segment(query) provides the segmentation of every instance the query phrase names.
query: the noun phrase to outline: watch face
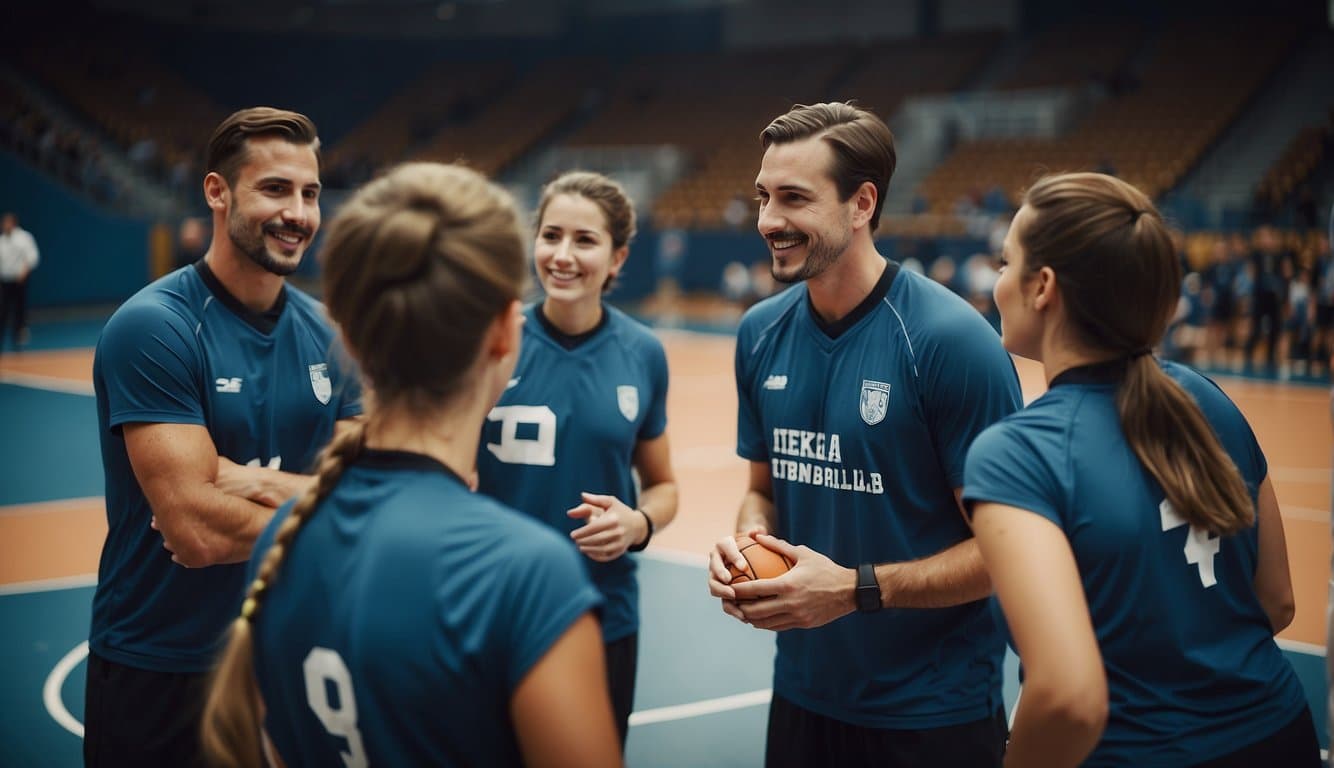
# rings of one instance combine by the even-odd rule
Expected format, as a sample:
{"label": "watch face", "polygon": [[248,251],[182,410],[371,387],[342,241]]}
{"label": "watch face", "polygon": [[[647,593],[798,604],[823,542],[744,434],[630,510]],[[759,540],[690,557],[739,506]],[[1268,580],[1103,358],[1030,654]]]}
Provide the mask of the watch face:
{"label": "watch face", "polygon": [[858,577],[855,595],[857,609],[862,612],[869,612],[878,611],[881,607],[881,594],[880,587],[876,579],[873,566],[864,564],[858,567]]}
{"label": "watch face", "polygon": [[856,590],[857,606],[859,610],[865,612],[878,610],[880,607],[880,596],[878,586],[859,586]]}

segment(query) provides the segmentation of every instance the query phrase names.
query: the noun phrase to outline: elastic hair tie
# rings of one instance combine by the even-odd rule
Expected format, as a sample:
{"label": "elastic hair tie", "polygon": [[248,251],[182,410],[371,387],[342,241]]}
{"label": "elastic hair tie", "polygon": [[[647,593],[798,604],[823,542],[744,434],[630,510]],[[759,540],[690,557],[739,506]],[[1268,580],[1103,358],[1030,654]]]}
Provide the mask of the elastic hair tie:
{"label": "elastic hair tie", "polygon": [[1150,355],[1152,354],[1152,349],[1148,347],[1140,347],[1128,353],[1127,358],[1133,360],[1143,356]]}

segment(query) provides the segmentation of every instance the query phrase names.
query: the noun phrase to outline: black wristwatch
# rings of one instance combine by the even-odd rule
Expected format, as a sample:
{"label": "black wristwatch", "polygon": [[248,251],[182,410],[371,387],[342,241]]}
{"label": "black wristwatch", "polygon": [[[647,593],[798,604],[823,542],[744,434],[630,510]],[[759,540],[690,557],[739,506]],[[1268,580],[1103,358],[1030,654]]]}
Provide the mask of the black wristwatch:
{"label": "black wristwatch", "polygon": [[874,565],[869,563],[863,563],[857,567],[857,580],[855,592],[855,601],[858,612],[868,613],[879,611],[882,607],[881,601],[882,597],[880,587],[875,574]]}

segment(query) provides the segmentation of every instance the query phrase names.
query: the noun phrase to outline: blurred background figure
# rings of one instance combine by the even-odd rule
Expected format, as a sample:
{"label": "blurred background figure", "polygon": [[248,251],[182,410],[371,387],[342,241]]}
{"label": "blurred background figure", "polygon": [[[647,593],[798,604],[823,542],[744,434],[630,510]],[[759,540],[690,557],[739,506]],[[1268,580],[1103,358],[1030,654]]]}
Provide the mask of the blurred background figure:
{"label": "blurred background figure", "polygon": [[5,336],[12,335],[15,350],[22,348],[28,341],[29,333],[27,321],[27,282],[32,271],[39,264],[39,251],[35,240],[29,232],[19,227],[17,216],[11,212],[6,212],[0,219],[0,351],[3,350]]}
{"label": "blurred background figure", "polygon": [[207,250],[208,242],[210,236],[204,221],[197,217],[191,217],[181,220],[173,252],[173,267],[178,268],[192,264],[201,259]]}

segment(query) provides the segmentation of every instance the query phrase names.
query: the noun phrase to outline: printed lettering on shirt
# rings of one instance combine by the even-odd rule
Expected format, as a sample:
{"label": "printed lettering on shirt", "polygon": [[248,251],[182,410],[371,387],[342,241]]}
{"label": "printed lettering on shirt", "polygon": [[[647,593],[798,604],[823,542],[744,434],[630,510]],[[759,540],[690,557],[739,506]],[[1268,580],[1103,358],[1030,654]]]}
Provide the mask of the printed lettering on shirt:
{"label": "printed lettering on shirt", "polygon": [[[830,488],[834,490],[847,490],[872,494],[883,494],[884,488],[881,473],[860,468],[849,468],[841,466],[825,466],[816,462],[837,465],[843,464],[840,435],[796,429],[774,428],[773,433],[771,464],[772,476],[777,479]],[[807,458],[813,461],[800,461]]]}
{"label": "printed lettering on shirt", "polygon": [[769,374],[762,385],[764,389],[774,391],[780,391],[786,389],[788,381],[787,375]]}
{"label": "printed lettering on shirt", "polygon": [[243,380],[239,377],[220,377],[215,380],[215,387],[217,392],[222,393],[236,394],[241,392]]}

